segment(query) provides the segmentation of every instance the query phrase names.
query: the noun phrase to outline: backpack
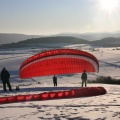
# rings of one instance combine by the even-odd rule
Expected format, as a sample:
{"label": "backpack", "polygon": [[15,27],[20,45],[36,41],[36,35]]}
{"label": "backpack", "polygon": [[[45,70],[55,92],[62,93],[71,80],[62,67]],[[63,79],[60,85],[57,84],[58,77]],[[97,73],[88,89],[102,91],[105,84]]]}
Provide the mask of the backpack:
{"label": "backpack", "polygon": [[16,91],[19,91],[19,86],[16,86]]}

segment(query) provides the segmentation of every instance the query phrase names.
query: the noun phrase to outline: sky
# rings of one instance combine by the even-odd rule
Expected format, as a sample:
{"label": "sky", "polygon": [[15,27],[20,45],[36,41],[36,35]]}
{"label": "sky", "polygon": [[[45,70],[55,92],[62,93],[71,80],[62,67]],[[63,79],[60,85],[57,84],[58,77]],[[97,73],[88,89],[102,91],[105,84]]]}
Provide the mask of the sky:
{"label": "sky", "polygon": [[19,33],[23,34],[40,35],[48,35],[62,33],[77,33],[106,32],[110,32],[120,30],[120,14],[119,16],[120,10],[120,5],[119,0],[0,0],[0,33]]}

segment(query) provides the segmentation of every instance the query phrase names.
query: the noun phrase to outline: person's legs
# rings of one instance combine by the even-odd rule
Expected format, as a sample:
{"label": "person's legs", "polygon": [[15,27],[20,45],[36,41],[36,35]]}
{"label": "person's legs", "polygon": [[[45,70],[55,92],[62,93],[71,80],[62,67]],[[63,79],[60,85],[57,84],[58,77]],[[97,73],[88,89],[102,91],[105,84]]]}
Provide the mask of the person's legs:
{"label": "person's legs", "polygon": [[83,79],[82,82],[82,86],[83,88],[84,81]]}
{"label": "person's legs", "polygon": [[55,86],[57,86],[57,81],[55,81]]}
{"label": "person's legs", "polygon": [[7,83],[3,82],[3,90],[6,91],[6,84]]}
{"label": "person's legs", "polygon": [[8,80],[7,85],[10,91],[12,91],[12,89],[9,81]]}
{"label": "person's legs", "polygon": [[87,87],[87,81],[85,79],[85,87]]}
{"label": "person's legs", "polygon": [[84,83],[86,88],[87,84],[85,79],[84,78],[82,81],[82,88],[84,85]]}

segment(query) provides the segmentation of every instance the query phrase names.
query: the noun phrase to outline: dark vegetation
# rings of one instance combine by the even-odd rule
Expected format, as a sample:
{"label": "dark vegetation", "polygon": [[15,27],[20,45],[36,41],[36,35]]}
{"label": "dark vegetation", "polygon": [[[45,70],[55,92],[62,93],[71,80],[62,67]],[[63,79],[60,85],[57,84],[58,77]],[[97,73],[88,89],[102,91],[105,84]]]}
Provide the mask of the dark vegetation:
{"label": "dark vegetation", "polygon": [[109,77],[111,76],[103,77],[105,76],[100,76],[95,79],[97,80],[92,81],[88,81],[88,83],[96,83],[109,84],[113,84],[120,85],[120,79],[116,79]]}
{"label": "dark vegetation", "polygon": [[[53,36],[51,37],[46,37],[34,38],[20,41],[16,43],[4,44],[0,45],[0,48],[16,48],[31,47],[47,47],[51,45],[54,46],[59,47],[63,47],[65,43],[67,45],[82,44],[89,44],[94,47],[94,46],[103,47],[120,47],[120,38],[114,38],[112,37],[101,39],[102,40],[90,41],[79,38],[72,37],[68,36],[59,36],[53,37]],[[1,37],[0,39],[1,41]]]}
{"label": "dark vegetation", "polygon": [[120,38],[107,37],[109,38],[105,38],[100,40],[92,41],[92,43],[91,41],[92,45],[106,47],[120,47]]}
{"label": "dark vegetation", "polygon": [[86,44],[91,43],[89,41],[82,39],[71,37],[43,37],[41,38],[29,39],[27,40],[18,42],[17,44],[34,44],[32,43],[37,44],[41,44],[39,43],[43,44],[58,43],[64,43],[79,44]]}
{"label": "dark vegetation", "polygon": [[40,47],[38,46],[43,47],[47,47],[45,46],[52,44],[50,45],[56,44],[60,44],[62,47],[62,43],[64,47],[64,44],[70,45],[73,44],[89,44],[90,42],[86,40],[78,38],[70,37],[43,37],[41,38],[35,38],[29,39],[22,41],[16,42],[18,43],[5,44],[1,45],[0,48],[13,48],[18,47],[16,48],[21,47],[32,47],[30,46],[36,47]]}

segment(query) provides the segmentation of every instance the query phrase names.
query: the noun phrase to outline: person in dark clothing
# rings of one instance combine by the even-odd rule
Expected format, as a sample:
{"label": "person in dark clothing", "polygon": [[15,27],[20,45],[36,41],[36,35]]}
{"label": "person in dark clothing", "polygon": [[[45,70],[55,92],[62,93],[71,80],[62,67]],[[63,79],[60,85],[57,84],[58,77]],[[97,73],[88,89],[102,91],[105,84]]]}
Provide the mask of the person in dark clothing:
{"label": "person in dark clothing", "polygon": [[84,83],[85,83],[85,87],[87,87],[87,76],[86,71],[85,69],[81,76],[82,82],[82,88]]}
{"label": "person in dark clothing", "polygon": [[6,69],[5,66],[2,70],[0,76],[1,74],[1,78],[3,85],[3,90],[6,91],[6,83],[9,89],[9,91],[13,91],[12,90],[9,79],[10,78],[10,74],[9,73]]}
{"label": "person in dark clothing", "polygon": [[54,86],[57,86],[57,78],[54,74],[53,78],[53,82]]}

